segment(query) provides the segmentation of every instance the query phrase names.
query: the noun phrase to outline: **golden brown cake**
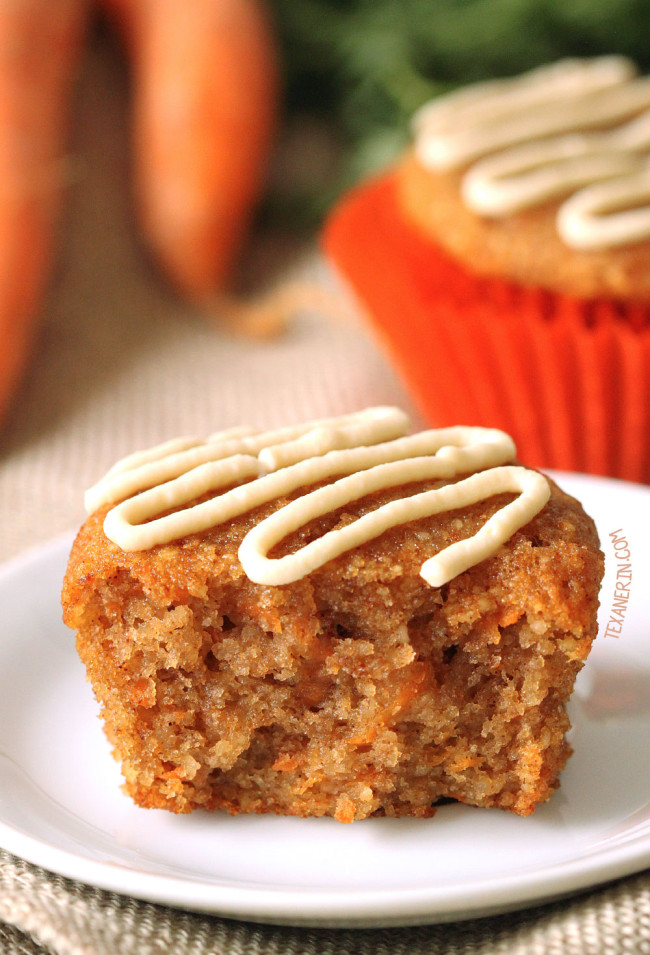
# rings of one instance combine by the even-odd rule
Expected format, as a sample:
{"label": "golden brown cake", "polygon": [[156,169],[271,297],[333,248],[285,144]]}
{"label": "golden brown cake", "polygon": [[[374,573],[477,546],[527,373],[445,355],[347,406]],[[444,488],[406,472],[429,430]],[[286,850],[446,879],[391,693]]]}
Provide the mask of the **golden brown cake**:
{"label": "golden brown cake", "polygon": [[[187,450],[162,449],[162,463],[187,458],[156,477],[139,458],[115,468],[89,497],[91,510],[101,500],[76,537],[63,587],[64,620],[77,632],[77,644],[129,793],[138,805],[187,812],[198,809],[311,816],[331,815],[343,823],[373,815],[428,817],[441,797],[526,815],[551,796],[570,751],[565,705],[596,634],[597,598],[603,567],[595,526],[577,502],[538,474],[513,463],[514,447],[502,433],[463,428],[404,437],[404,417],[388,408],[358,414],[341,421],[297,430],[326,443],[293,454],[295,434],[279,438],[292,455],[271,460],[260,449],[279,443],[277,436],[221,437]],[[430,512],[415,519],[393,519],[388,528],[314,566],[286,583],[255,583],[265,572],[281,576],[282,559],[384,505],[416,495]],[[377,472],[376,490],[356,489],[357,497],[305,520],[276,545],[267,535],[267,569],[255,568],[243,542],[268,517],[285,519],[287,505]],[[238,480],[221,475],[222,489],[173,499],[168,488],[206,467],[206,447],[218,464],[225,451],[264,461],[263,474]],[[217,523],[204,510],[267,484],[271,491],[298,471],[301,485]],[[466,552],[424,577],[426,567],[453,544],[473,537],[491,517],[495,537],[484,552]],[[202,529],[170,539],[166,518],[194,514]],[[387,480],[376,464],[358,464],[365,453],[394,461],[396,448],[406,448]],[[368,418],[391,419],[392,432],[358,434]],[[168,480],[166,498],[148,497],[141,489]],[[403,461],[429,477],[401,479]],[[440,489],[455,496],[449,509],[439,510]],[[504,526],[509,505],[517,528]],[[454,507],[463,494],[479,500]]]}
{"label": "golden brown cake", "polygon": [[408,218],[428,238],[438,242],[460,262],[478,274],[508,279],[529,286],[535,286],[585,299],[615,298],[627,302],[650,302],[650,240],[638,241],[617,247],[573,248],[562,240],[556,225],[561,203],[558,199],[549,200],[506,216],[490,217],[477,213],[463,200],[461,189],[463,172],[427,170],[410,150],[395,171],[399,199]]}

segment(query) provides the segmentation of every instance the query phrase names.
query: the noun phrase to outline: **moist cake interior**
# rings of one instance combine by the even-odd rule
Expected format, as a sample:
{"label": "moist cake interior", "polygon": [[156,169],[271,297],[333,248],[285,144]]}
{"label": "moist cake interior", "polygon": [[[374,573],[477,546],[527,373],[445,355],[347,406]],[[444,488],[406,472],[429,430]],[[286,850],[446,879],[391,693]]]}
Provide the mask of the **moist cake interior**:
{"label": "moist cake interior", "polygon": [[[64,586],[65,622],[78,631],[77,646],[101,709],[107,735],[122,766],[127,792],[141,805],[186,812],[196,809],[334,816],[343,823],[373,815],[429,817],[435,803],[445,797],[526,815],[551,795],[570,752],[565,704],[594,637],[602,559],[594,526],[578,503],[554,486],[547,506],[492,556],[439,588],[429,586],[418,573],[425,558],[450,543],[470,536],[513,495],[502,495],[469,507],[402,525],[332,561],[301,580],[282,586],[255,585],[245,576],[236,554],[246,530],[283,503],[278,500],[204,533],[142,552],[124,553],[101,532],[105,508],[89,518],[75,542]],[[278,553],[291,552],[310,539],[405,492],[400,488],[374,494],[316,520],[285,540]],[[413,491],[441,485],[420,483]]]}

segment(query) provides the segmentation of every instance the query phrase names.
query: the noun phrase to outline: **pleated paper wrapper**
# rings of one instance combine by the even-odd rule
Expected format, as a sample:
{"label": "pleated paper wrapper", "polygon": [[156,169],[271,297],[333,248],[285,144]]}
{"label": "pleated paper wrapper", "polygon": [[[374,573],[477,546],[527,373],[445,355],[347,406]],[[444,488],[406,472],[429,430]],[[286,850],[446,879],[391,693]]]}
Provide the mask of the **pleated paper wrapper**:
{"label": "pleated paper wrapper", "polygon": [[394,177],[389,174],[350,191],[333,210],[323,232],[323,245],[330,262],[352,291],[419,408],[434,427],[463,424],[502,428],[514,437],[520,460],[530,466],[606,475],[641,482],[650,482],[650,306],[609,300],[584,300],[472,274],[403,218],[396,200]]}

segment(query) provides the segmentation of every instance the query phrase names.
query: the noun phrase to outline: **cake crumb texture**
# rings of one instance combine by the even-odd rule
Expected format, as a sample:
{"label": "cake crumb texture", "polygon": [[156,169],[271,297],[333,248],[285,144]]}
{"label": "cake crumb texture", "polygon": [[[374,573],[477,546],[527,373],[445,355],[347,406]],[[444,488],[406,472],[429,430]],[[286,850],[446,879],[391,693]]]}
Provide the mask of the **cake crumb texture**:
{"label": "cake crumb texture", "polygon": [[[500,495],[459,512],[450,512],[400,526],[332,561],[302,580],[283,586],[255,585],[243,574],[236,552],[247,530],[282,504],[278,500],[204,533],[138,553],[124,553],[103,536],[103,509],[88,518],[74,544],[63,588],[64,619],[77,633],[77,646],[99,704],[106,732],[125,777],[125,789],[138,805],[184,813],[197,809],[307,816],[330,815],[344,823],[374,815],[428,817],[444,796],[480,807],[497,807],[525,816],[550,797],[570,753],[566,702],[596,634],[597,596],[604,565],[595,528],[578,503],[553,485],[550,503],[491,557],[440,588],[432,588],[418,575],[423,562],[446,545],[471,535],[513,495]],[[404,493],[400,488],[371,495],[311,523],[285,540],[276,553],[290,552],[316,536]],[[411,488],[418,492],[444,483],[427,482]]]}

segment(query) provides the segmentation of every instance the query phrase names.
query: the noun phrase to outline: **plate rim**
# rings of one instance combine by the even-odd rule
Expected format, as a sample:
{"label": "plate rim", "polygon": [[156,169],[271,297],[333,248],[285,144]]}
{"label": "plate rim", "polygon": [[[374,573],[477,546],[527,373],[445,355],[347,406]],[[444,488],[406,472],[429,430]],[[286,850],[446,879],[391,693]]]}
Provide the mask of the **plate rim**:
{"label": "plate rim", "polygon": [[[372,889],[365,891],[282,888],[221,885],[195,879],[169,876],[123,868],[114,863],[104,863],[83,857],[43,842],[0,820],[0,836],[5,851],[52,873],[120,895],[194,912],[263,923],[309,927],[373,928],[462,921],[535,907],[602,887],[607,883],[641,872],[650,865],[650,833],[646,833],[633,854],[619,844],[601,853],[595,866],[589,862],[592,853],[586,853],[574,859],[546,866],[512,877],[486,878],[473,885],[428,888]],[[475,898],[468,905],[467,894]],[[480,902],[475,901],[480,886]]]}

